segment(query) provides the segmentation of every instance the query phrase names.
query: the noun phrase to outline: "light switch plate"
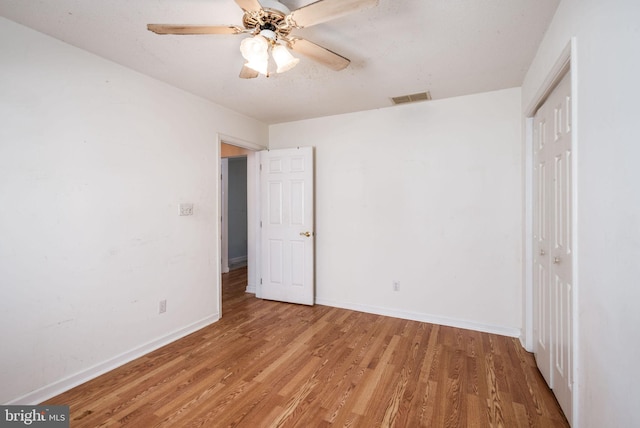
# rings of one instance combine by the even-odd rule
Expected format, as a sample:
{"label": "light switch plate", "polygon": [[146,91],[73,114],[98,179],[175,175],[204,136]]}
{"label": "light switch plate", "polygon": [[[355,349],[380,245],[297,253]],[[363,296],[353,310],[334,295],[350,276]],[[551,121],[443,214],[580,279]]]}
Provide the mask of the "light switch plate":
{"label": "light switch plate", "polygon": [[179,215],[182,216],[188,216],[193,215],[193,203],[181,203],[179,209],[180,207]]}

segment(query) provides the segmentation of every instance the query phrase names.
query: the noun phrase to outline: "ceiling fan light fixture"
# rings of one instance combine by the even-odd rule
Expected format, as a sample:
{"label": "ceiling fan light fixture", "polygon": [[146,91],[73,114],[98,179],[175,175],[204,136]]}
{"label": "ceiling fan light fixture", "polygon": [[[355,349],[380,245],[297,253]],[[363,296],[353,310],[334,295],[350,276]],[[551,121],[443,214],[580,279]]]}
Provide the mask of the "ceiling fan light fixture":
{"label": "ceiling fan light fixture", "polygon": [[289,70],[296,66],[299,60],[291,55],[288,49],[306,56],[336,71],[342,70],[349,65],[350,60],[328,49],[298,37],[290,37],[290,33],[294,30],[308,27],[334,19],[368,6],[377,5],[379,0],[318,0],[292,11],[278,0],[234,0],[243,11],[242,26],[234,25],[186,25],[148,24],[147,29],[157,34],[192,35],[192,34],[251,35],[240,42],[240,50],[246,62],[238,77],[245,79],[253,79],[261,73],[269,77],[270,50],[277,67],[277,72],[281,73]]}
{"label": "ceiling fan light fixture", "polygon": [[277,66],[277,73],[281,73],[290,70],[296,66],[300,60],[294,57],[285,46],[281,45],[275,45],[272,50],[272,56]]}
{"label": "ceiling fan light fixture", "polygon": [[263,60],[268,61],[268,54],[269,42],[263,37],[259,35],[243,39],[240,45],[240,50],[244,58],[249,62],[254,62]]}

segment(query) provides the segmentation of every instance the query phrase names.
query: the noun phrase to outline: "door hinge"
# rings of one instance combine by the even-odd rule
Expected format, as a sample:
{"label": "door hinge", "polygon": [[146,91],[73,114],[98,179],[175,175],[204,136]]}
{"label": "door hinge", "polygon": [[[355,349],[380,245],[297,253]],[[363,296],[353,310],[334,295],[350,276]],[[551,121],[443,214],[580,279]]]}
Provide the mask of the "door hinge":
{"label": "door hinge", "polygon": [[263,281],[261,277],[260,279],[260,283],[262,286]]}
{"label": "door hinge", "polygon": [[260,170],[261,172],[263,167],[263,166],[261,163],[259,168]]}
{"label": "door hinge", "polygon": [[260,226],[262,229],[263,226],[262,221],[260,221]]}

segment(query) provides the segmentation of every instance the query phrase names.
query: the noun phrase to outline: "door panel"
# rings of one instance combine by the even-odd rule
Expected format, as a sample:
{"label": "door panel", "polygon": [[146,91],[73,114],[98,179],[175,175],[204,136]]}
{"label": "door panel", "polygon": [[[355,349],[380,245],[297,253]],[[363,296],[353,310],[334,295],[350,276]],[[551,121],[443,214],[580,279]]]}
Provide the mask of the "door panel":
{"label": "door panel", "polygon": [[572,371],[573,354],[572,341],[573,293],[572,280],[573,280],[571,239],[572,235],[572,172],[570,112],[571,98],[569,73],[567,74],[553,92],[548,102],[554,109],[554,121],[555,137],[552,145],[555,167],[553,183],[554,195],[554,242],[552,266],[551,272],[554,276],[555,293],[552,305],[554,312],[552,323],[554,330],[553,338],[554,360],[552,376],[554,392],[569,421],[571,421],[573,386]]}
{"label": "door panel", "polygon": [[538,112],[535,119],[534,134],[535,160],[534,175],[534,193],[535,197],[534,220],[534,317],[534,346],[538,368],[548,384],[552,387],[552,354],[550,338],[551,334],[550,314],[551,310],[550,304],[549,258],[551,252],[549,238],[549,211],[547,157],[548,157],[547,132],[544,105]]}
{"label": "door panel", "polygon": [[294,149],[261,151],[261,185],[264,190],[262,200],[262,238],[263,246],[262,281],[258,297],[274,300],[311,305],[314,303],[314,280],[313,157],[313,149],[308,147]]}
{"label": "door panel", "polygon": [[267,279],[270,284],[282,284],[283,278],[284,246],[282,240],[274,239],[270,239],[268,248],[269,256],[269,262],[267,274],[268,274]]}
{"label": "door panel", "polygon": [[298,226],[304,226],[305,222],[304,218],[305,214],[304,197],[304,181],[296,180],[291,180],[291,224]]}
{"label": "door panel", "polygon": [[267,189],[268,213],[268,224],[273,225],[282,225],[283,221],[282,212],[283,207],[282,182],[269,182]]}

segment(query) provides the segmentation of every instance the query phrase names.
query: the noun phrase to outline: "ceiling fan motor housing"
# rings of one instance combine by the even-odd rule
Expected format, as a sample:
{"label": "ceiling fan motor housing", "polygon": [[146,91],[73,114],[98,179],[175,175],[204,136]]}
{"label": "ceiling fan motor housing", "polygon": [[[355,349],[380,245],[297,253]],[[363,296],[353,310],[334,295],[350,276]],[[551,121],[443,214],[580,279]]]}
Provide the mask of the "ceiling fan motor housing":
{"label": "ceiling fan motor housing", "polygon": [[256,29],[272,31],[278,37],[284,37],[288,36],[292,29],[289,25],[286,25],[286,17],[290,12],[288,8],[279,2],[272,0],[261,0],[262,9],[259,11],[246,11],[243,17],[243,23],[244,27],[250,30]]}

